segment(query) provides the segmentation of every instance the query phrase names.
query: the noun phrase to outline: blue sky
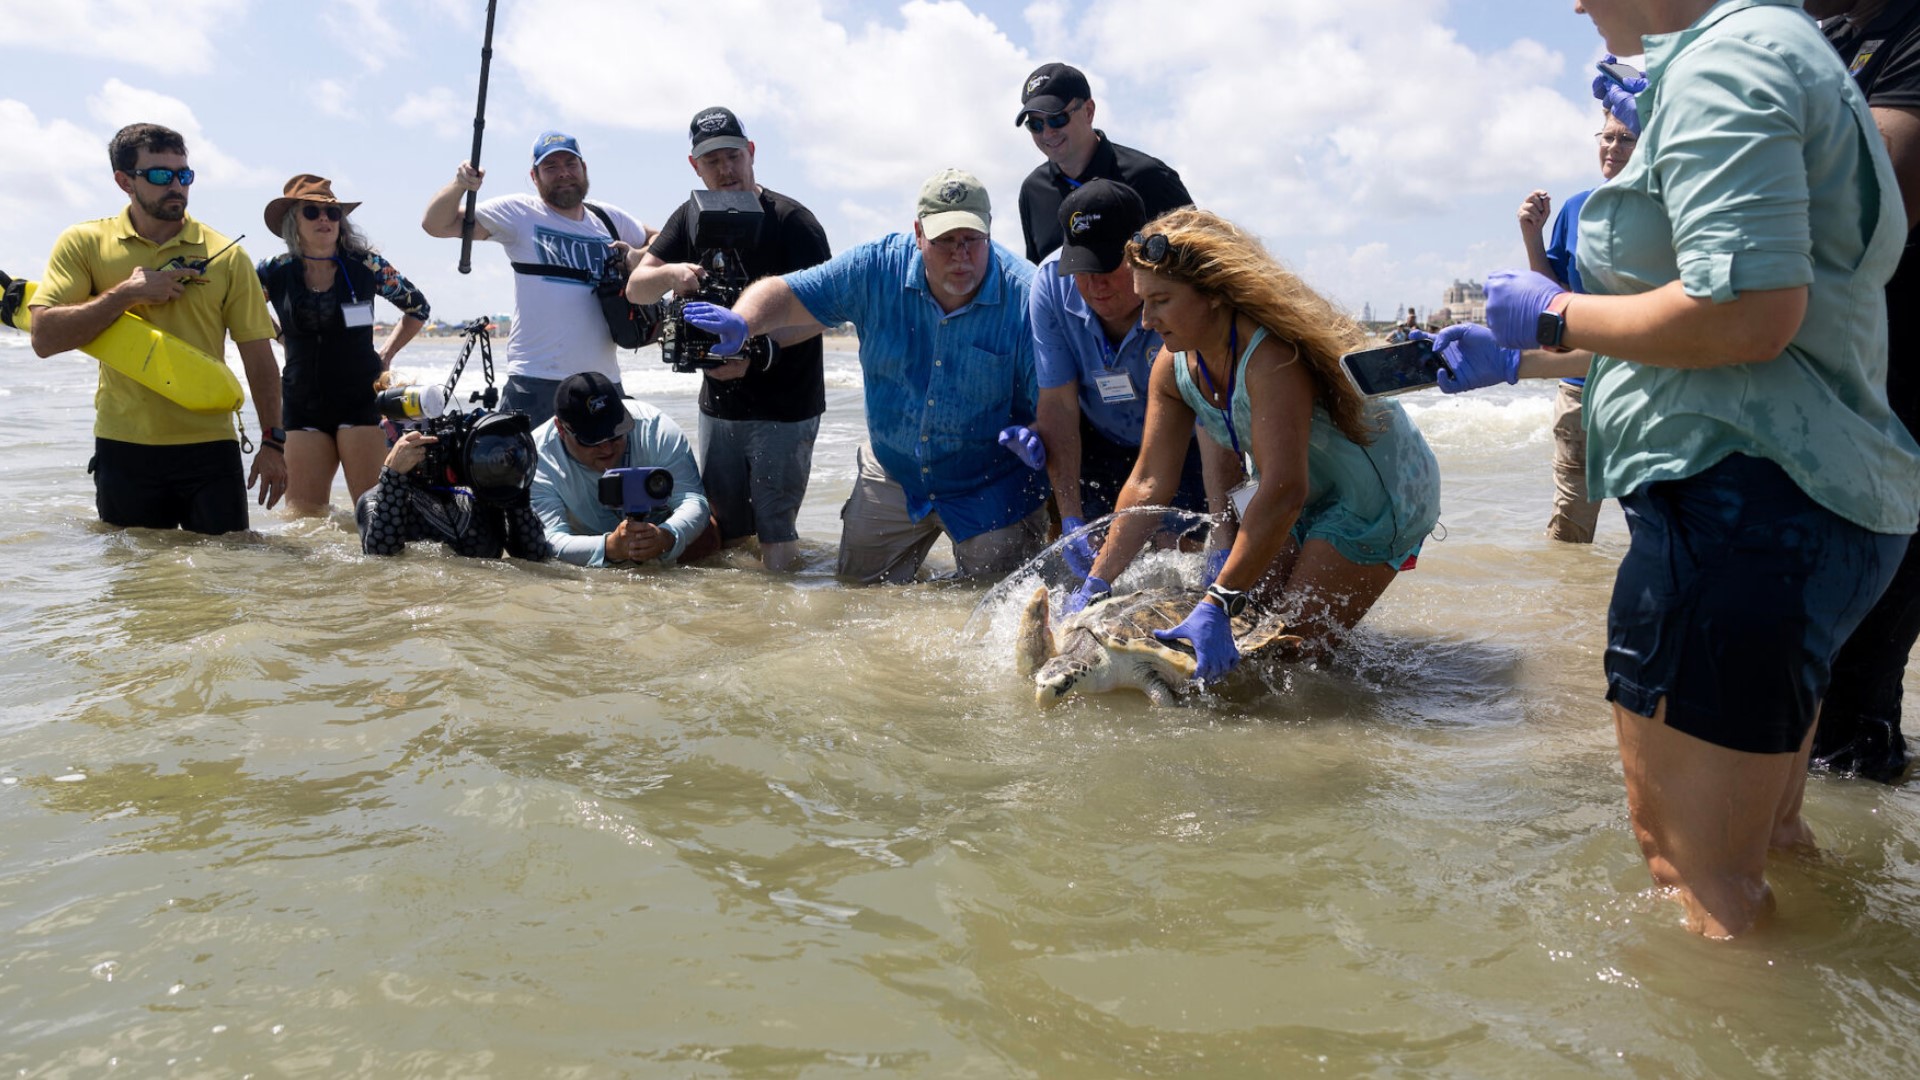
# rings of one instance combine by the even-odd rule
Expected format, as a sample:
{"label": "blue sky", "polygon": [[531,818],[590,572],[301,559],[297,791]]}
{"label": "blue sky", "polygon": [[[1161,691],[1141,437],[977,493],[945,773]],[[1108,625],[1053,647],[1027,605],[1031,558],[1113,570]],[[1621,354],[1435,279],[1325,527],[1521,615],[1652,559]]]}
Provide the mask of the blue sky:
{"label": "blue sky", "polygon": [[[837,250],[909,225],[919,179],[951,164],[979,173],[996,201],[995,237],[1018,248],[1016,192],[1040,155],[1012,122],[1023,77],[1039,63],[1062,58],[1089,72],[1103,130],[1178,167],[1197,201],[1261,235],[1278,256],[1352,310],[1435,305],[1446,283],[1521,260],[1513,210],[1536,185],[1564,197],[1598,179],[1592,136],[1599,113],[1587,90],[1600,41],[1569,0],[1164,0],[880,2],[865,0],[709,0],[696,6],[623,0],[500,0],[482,164],[490,171],[484,195],[526,190],[530,143],[540,130],[560,127],[581,139],[596,200],[610,201],[657,227],[697,182],[686,162],[686,121],[709,104],[733,106],[757,144],[759,181],[812,207]],[[151,119],[183,130],[198,177],[192,211],[261,257],[277,251],[260,211],[294,172],[328,175],[341,197],[365,202],[354,218],[447,319],[510,308],[510,272],[496,246],[480,245],[472,276],[456,274],[458,242],[428,239],[417,227],[421,209],[469,152],[484,3],[479,0],[332,0],[319,6],[249,0],[0,2],[0,71],[0,270],[36,275],[61,227],[123,207],[106,164],[104,142],[123,123]]]}

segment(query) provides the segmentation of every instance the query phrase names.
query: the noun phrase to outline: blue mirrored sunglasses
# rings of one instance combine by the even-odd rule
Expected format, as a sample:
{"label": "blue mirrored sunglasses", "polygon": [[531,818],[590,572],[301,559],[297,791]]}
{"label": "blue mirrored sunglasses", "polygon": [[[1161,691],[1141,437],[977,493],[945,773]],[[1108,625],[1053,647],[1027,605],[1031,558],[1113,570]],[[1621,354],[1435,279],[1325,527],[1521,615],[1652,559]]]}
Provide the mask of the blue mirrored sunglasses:
{"label": "blue mirrored sunglasses", "polygon": [[150,184],[163,187],[168,186],[177,180],[182,187],[190,186],[194,181],[195,175],[193,170],[189,168],[176,169],[160,167],[153,167],[140,170],[129,170],[129,174],[142,177]]}

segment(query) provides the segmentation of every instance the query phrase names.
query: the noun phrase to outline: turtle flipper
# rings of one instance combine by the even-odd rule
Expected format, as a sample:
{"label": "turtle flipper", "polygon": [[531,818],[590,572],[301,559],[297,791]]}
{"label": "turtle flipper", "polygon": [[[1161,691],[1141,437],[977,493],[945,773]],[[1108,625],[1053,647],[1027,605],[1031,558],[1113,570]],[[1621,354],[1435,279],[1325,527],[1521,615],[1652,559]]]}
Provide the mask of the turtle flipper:
{"label": "turtle flipper", "polygon": [[1016,664],[1022,677],[1031,677],[1048,660],[1057,653],[1049,624],[1049,590],[1043,585],[1030,597],[1022,611],[1016,638]]}
{"label": "turtle flipper", "polygon": [[1287,625],[1282,621],[1276,619],[1257,627],[1237,639],[1236,644],[1242,654],[1243,659],[1256,659],[1269,652],[1275,652],[1304,644],[1304,639],[1297,635],[1283,633]]}

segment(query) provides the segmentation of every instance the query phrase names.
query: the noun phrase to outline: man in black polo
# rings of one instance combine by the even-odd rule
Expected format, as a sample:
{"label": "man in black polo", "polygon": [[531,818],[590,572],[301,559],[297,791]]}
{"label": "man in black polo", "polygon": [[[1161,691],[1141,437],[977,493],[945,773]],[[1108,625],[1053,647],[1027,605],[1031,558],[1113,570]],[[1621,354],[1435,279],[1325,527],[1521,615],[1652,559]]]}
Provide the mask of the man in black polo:
{"label": "man in black polo", "polygon": [[[1890,783],[1899,780],[1910,759],[1901,727],[1902,683],[1911,650],[1920,635],[1920,544],[1912,544],[1889,587],[1835,657],[1829,694],[1822,704],[1811,753],[1814,765]],[[1807,0],[1806,10],[1816,17],[1860,86],[1889,150],[1910,224],[1920,219],[1920,0]],[[1920,435],[1920,345],[1907,321],[1920,309],[1920,262],[1910,230],[1908,247],[1886,290],[1890,318],[1887,396],[1893,410],[1915,435]]]}
{"label": "man in black polo", "polygon": [[1102,178],[1123,182],[1141,196],[1149,219],[1193,202],[1177,172],[1159,159],[1111,141],[1094,125],[1096,106],[1084,73],[1064,63],[1049,63],[1035,70],[1023,84],[1022,105],[1015,119],[1016,126],[1025,126],[1047,160],[1025,179],[1018,199],[1027,259],[1036,264],[1063,244],[1057,215],[1065,197],[1087,180]]}
{"label": "man in black polo", "polygon": [[[821,338],[816,330],[793,337],[773,335],[779,347],[768,362],[755,363],[740,358],[706,370],[699,405],[699,469],[725,544],[731,546],[758,535],[764,565],[771,570],[792,570],[798,562],[797,515],[806,490],[819,419],[825,409]],[[715,107],[699,111],[690,123],[690,163],[708,191],[757,192],[764,216],[756,243],[739,253],[750,280],[818,266],[832,256],[824,231],[810,211],[794,200],[755,183],[755,147],[730,109]],[[704,273],[692,244],[691,199],[672,214],[628,280],[627,295],[635,303],[652,303],[669,292],[685,296],[697,290]]]}

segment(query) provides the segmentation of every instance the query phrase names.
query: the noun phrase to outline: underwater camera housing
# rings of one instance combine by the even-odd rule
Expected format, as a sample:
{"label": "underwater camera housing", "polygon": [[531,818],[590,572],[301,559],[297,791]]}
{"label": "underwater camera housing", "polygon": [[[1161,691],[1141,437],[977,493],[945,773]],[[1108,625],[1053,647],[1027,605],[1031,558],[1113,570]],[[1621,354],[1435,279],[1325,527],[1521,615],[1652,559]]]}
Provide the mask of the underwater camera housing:
{"label": "underwater camera housing", "polygon": [[700,288],[691,295],[666,300],[659,340],[662,357],[677,372],[691,372],[717,366],[734,359],[765,362],[771,357],[771,344],[764,336],[749,338],[739,353],[732,356],[712,356],[711,349],[719,341],[716,335],[687,323],[683,315],[686,302],[701,301],[731,309],[750,282],[740,252],[753,246],[758,239],[764,215],[758,196],[752,192],[695,190],[690,195],[690,243],[697,253],[696,262],[706,273]]}
{"label": "underwater camera housing", "polygon": [[423,444],[424,458],[407,476],[420,485],[464,487],[483,502],[518,503],[527,500],[533,480],[537,456],[529,418],[520,412],[455,411],[421,421],[418,429],[439,441]]}
{"label": "underwater camera housing", "polygon": [[598,498],[603,505],[622,510],[628,519],[644,518],[654,510],[664,506],[674,490],[672,473],[667,469],[646,467],[625,467],[608,470],[603,473],[598,482]]}

